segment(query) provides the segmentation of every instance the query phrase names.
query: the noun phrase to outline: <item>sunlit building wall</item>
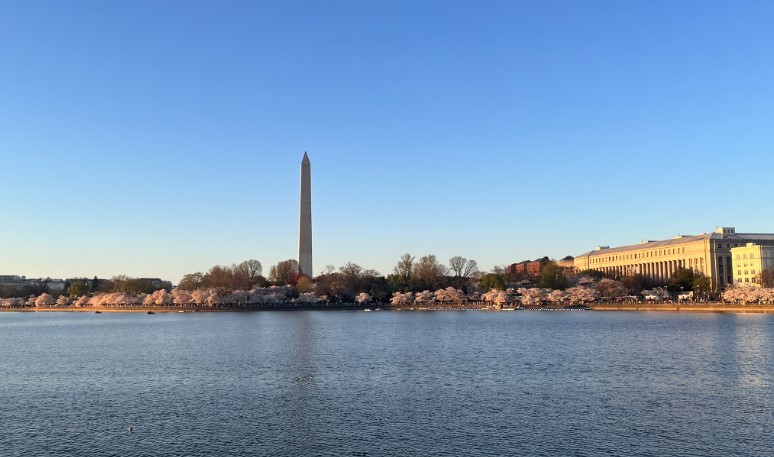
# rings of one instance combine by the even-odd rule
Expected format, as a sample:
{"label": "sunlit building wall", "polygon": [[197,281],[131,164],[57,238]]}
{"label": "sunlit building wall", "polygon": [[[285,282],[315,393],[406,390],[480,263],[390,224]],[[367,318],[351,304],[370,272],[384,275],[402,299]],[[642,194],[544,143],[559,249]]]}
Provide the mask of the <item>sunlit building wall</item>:
{"label": "sunlit building wall", "polygon": [[678,268],[689,268],[710,278],[712,288],[717,290],[734,283],[734,267],[732,261],[732,249],[751,243],[767,246],[774,246],[774,234],[740,234],[732,227],[718,227],[715,232],[692,236],[679,235],[670,240],[654,241],[644,241],[635,245],[616,247],[599,246],[595,250],[576,256],[574,262],[576,271],[590,269],[600,271],[612,277],[620,277],[642,273],[649,285],[665,285]]}
{"label": "sunlit building wall", "polygon": [[731,249],[732,259],[732,268],[735,273],[735,280],[736,284],[745,285],[756,285],[759,276],[764,269],[770,269],[774,268],[774,246],[765,246],[754,243],[748,243],[743,246],[736,247]]}

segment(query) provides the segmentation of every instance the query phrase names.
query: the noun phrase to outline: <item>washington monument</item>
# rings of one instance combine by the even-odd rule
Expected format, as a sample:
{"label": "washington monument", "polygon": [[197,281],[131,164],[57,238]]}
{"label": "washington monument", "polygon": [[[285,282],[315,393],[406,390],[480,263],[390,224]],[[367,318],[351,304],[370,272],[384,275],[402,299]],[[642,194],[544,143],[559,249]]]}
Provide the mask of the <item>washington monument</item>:
{"label": "washington monument", "polygon": [[301,275],[302,274],[313,278],[312,259],[312,233],[311,210],[311,182],[310,161],[305,151],[301,165],[300,205],[299,234],[299,254],[298,261]]}

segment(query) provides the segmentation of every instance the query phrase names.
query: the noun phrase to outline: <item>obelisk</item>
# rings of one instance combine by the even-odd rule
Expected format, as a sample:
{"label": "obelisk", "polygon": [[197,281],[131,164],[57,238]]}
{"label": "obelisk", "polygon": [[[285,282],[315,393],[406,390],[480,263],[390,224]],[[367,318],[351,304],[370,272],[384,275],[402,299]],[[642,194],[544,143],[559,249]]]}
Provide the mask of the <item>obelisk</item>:
{"label": "obelisk", "polygon": [[305,151],[301,165],[300,205],[299,236],[299,256],[298,258],[300,273],[309,277],[313,277],[312,262],[312,233],[311,210],[311,182],[310,161]]}

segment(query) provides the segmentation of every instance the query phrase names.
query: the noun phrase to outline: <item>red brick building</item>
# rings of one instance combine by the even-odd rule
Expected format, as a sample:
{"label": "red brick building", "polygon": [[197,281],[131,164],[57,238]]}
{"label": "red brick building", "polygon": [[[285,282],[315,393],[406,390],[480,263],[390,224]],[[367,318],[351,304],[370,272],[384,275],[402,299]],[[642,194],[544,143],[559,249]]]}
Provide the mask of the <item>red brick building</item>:
{"label": "red brick building", "polygon": [[539,277],[545,267],[549,262],[549,257],[545,257],[532,261],[527,260],[509,265],[507,269],[509,273],[516,274],[522,274],[531,277]]}

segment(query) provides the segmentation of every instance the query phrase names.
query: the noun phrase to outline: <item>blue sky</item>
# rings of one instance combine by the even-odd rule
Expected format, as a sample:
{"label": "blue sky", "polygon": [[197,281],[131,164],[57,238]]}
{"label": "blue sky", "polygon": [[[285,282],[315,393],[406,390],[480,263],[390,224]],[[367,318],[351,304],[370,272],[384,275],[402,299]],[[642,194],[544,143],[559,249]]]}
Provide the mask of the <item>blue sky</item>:
{"label": "blue sky", "polygon": [[398,1],[220,2],[10,1],[0,3],[0,209],[0,274],[52,277],[132,275],[179,280],[184,274],[252,258],[262,261],[266,273],[272,264],[297,255],[299,165],[305,149],[312,161],[315,270],[352,261],[387,275],[402,253],[434,254],[443,261],[456,254],[477,260],[482,269],[545,255],[556,258],[579,254],[599,244],[618,245],[711,231],[718,225],[735,226],[739,232],[774,232],[771,173],[774,163],[774,2],[559,1],[508,2]]}

